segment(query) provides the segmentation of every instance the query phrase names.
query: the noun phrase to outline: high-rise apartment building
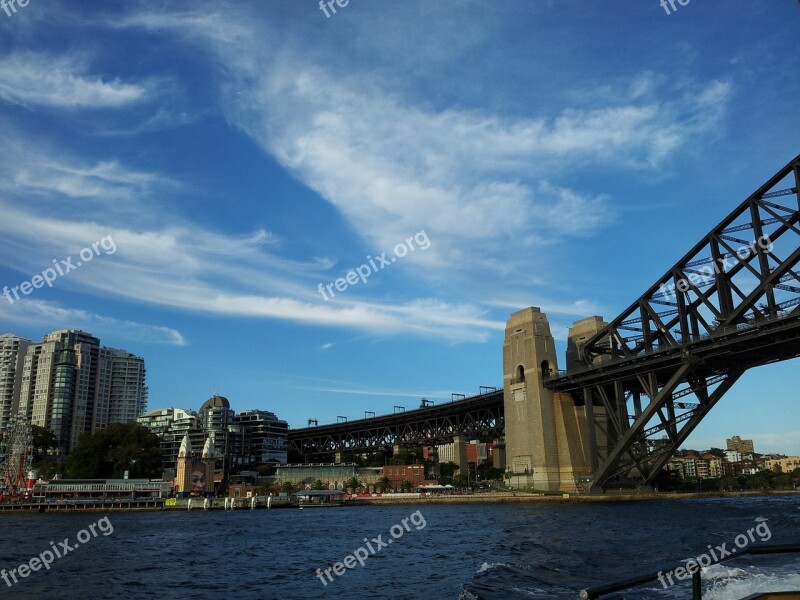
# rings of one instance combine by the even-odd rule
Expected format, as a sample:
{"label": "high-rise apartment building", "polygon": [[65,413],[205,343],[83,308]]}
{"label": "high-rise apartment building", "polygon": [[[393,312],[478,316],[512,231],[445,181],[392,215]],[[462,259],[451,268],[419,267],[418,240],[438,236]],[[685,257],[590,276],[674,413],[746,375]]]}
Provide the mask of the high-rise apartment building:
{"label": "high-rise apartment building", "polygon": [[133,421],[144,412],[147,396],[144,361],[122,350],[101,348],[99,339],[86,332],[75,330],[60,330],[44,336],[41,343],[28,346],[24,361],[19,397],[19,413],[27,417],[32,424],[44,427],[52,431],[59,441],[60,453],[69,453],[77,444],[82,435],[99,431],[112,423]]}
{"label": "high-rise apartment building", "polygon": [[133,355],[124,350],[107,349],[111,360],[111,374],[109,400],[109,415],[108,424],[133,422],[145,412],[148,394],[148,389],[145,382],[146,371],[143,359]]}
{"label": "high-rise apartment building", "polygon": [[727,450],[737,451],[743,454],[752,453],[754,452],[754,447],[753,440],[742,439],[738,436],[732,436],[732,438],[726,440]]}
{"label": "high-rise apartment building", "polygon": [[11,417],[17,414],[19,406],[19,397],[22,379],[24,360],[28,347],[32,342],[24,338],[11,334],[0,335],[0,430],[3,430]]}

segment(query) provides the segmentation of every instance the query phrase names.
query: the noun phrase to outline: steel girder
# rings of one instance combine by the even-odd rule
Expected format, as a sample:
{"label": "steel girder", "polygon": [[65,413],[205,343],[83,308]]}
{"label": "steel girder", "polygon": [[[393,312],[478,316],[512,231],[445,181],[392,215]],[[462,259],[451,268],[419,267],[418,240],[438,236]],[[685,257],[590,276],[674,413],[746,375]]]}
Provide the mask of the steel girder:
{"label": "steel girder", "polygon": [[[582,346],[582,367],[545,383],[551,389],[571,393],[578,403],[585,403],[600,442],[595,450],[593,487],[604,488],[612,481],[649,485],[689,434],[746,370],[763,364],[800,357],[800,193],[800,155],[779,171],[734,210],[630,306]],[[667,439],[650,439],[659,433]],[[594,407],[603,407],[596,417]]]}
{"label": "steel girder", "polygon": [[289,431],[288,442],[289,448],[297,451],[305,457],[318,457],[343,451],[352,452],[366,452],[390,449],[395,446],[432,445],[452,442],[454,436],[460,435],[485,441],[489,441],[502,437],[504,432],[503,409],[503,391],[499,390],[436,406],[429,406],[392,415],[383,415],[376,417]]}

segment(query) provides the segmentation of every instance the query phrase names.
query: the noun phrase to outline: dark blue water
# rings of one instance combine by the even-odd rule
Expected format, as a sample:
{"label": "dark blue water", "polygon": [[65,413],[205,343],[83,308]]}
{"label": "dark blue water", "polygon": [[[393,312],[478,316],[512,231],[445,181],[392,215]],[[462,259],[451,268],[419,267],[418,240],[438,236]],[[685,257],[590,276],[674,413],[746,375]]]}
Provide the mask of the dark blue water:
{"label": "dark blue water", "polygon": [[[484,599],[576,598],[580,588],[620,578],[704,553],[710,543],[734,545],[735,537],[758,525],[771,534],[771,542],[800,541],[800,497],[559,504],[359,507],[329,509],[172,513],[109,513],[113,532],[106,536],[101,532],[52,564],[50,569],[33,572],[10,588],[0,579],[0,597],[81,600],[92,598],[146,599],[213,598],[303,599],[307,598]],[[103,514],[31,515],[0,515],[0,568],[10,570],[67,538],[72,546],[79,531],[102,518]],[[743,597],[755,590],[800,588],[798,556],[745,558],[710,568],[706,575],[711,600]],[[361,547],[369,557],[339,577],[331,570],[332,581],[324,585],[316,575]],[[687,584],[665,590],[657,583],[628,594],[626,598],[690,598]],[[371,541],[373,555],[363,542],[380,536],[385,548]]]}

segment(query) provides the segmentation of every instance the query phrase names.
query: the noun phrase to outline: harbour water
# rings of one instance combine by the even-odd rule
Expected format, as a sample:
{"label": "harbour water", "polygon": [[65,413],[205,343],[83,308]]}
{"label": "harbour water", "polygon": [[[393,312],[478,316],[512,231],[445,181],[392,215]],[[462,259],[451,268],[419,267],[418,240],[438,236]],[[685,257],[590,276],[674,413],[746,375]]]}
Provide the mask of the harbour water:
{"label": "harbour water", "polygon": [[[102,513],[0,515],[0,568],[9,571],[67,543],[73,550],[10,586],[0,579],[0,598],[30,598],[59,600],[208,598],[277,599],[336,598],[361,599],[483,599],[578,598],[578,590],[698,556],[721,544],[734,549],[736,537],[753,529],[756,542],[784,543],[800,541],[800,496],[671,500],[642,502],[371,506],[324,509],[109,514],[107,524],[96,524]],[[800,561],[793,555],[745,557],[709,568],[704,575],[709,600],[735,599],[757,590],[800,588]],[[692,596],[687,582],[666,589],[657,582],[628,594],[625,598],[686,598]],[[354,554],[351,568],[333,566]]]}

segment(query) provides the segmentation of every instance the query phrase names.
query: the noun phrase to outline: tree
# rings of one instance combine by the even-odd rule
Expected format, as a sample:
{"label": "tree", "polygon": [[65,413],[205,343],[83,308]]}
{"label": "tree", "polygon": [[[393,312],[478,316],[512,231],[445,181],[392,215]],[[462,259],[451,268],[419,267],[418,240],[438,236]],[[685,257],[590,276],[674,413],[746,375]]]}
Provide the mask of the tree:
{"label": "tree", "polygon": [[400,488],[401,492],[410,492],[414,490],[414,485],[411,481],[407,480],[403,480],[400,485]]}
{"label": "tree", "polygon": [[58,440],[51,430],[37,425],[31,425],[32,433],[33,462],[38,462],[52,450],[58,450]]}
{"label": "tree", "polygon": [[383,467],[387,462],[387,455],[383,452],[378,452],[370,454],[367,458],[364,462],[364,466],[369,467]]}
{"label": "tree", "polygon": [[264,463],[256,467],[256,470],[259,476],[266,477],[275,475],[277,471],[277,463]]}
{"label": "tree", "polygon": [[342,463],[350,463],[355,464],[358,466],[364,466],[365,462],[363,456],[353,453],[349,453],[342,456]]}
{"label": "tree", "polygon": [[391,490],[393,486],[391,481],[388,477],[384,476],[378,480],[376,485],[379,490],[383,493],[385,493],[389,490]]}
{"label": "tree", "polygon": [[504,471],[503,469],[491,467],[486,467],[482,472],[483,479],[488,480],[503,480]]}
{"label": "tree", "polygon": [[459,473],[459,474],[454,476],[452,480],[452,485],[457,488],[465,488],[469,486],[469,482],[467,476],[464,474]]}
{"label": "tree", "polygon": [[105,429],[95,433],[82,436],[66,463],[66,471],[69,477],[87,479],[121,478],[127,470],[130,478],[155,478],[161,476],[161,452],[159,438],[144,427],[136,423],[114,424]]}
{"label": "tree", "polygon": [[421,447],[415,447],[411,448],[407,448],[402,450],[390,460],[390,464],[399,465],[422,464],[422,457],[423,453]]}
{"label": "tree", "polygon": [[346,487],[352,489],[352,493],[358,493],[358,491],[362,486],[362,482],[358,478],[354,476],[346,482]]}
{"label": "tree", "polygon": [[288,481],[285,481],[281,486],[281,492],[287,495],[291,495],[295,490],[295,488],[294,484]]}
{"label": "tree", "polygon": [[312,489],[315,490],[321,490],[325,489],[325,485],[322,481],[318,479],[313,485]]}

